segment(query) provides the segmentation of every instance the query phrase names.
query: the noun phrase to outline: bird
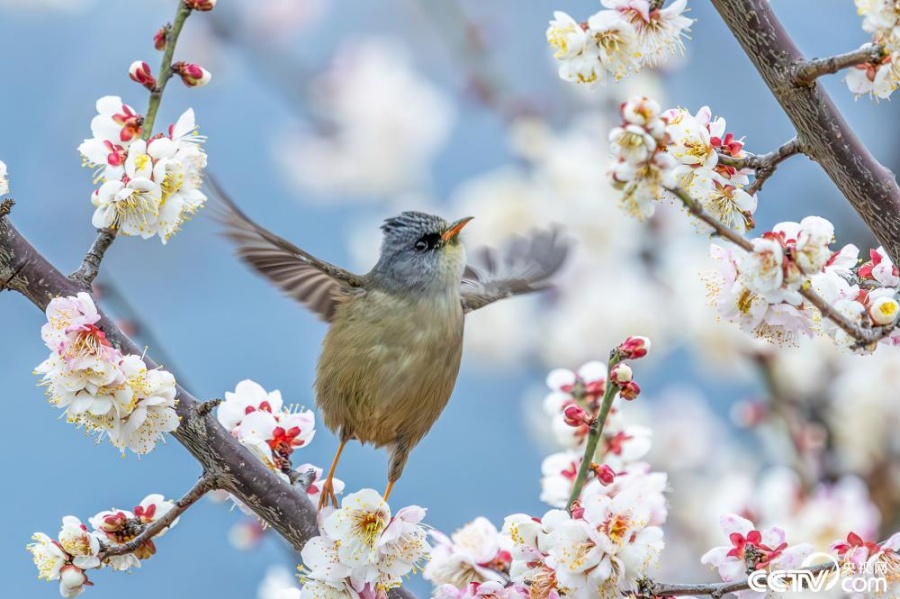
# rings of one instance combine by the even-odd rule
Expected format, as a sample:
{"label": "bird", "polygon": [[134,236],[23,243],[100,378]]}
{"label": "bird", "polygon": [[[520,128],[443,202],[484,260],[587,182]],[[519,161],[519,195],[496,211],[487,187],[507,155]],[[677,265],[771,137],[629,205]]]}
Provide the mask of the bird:
{"label": "bird", "polygon": [[410,452],[432,428],[450,399],[458,375],[462,353],[465,315],[502,299],[545,289],[565,260],[571,245],[557,226],[510,239],[500,250],[479,247],[469,260],[459,235],[473,218],[468,216],[451,222],[430,214],[408,210],[383,222],[380,258],[367,274],[356,274],[320,259],[252,221],[219,188],[215,189],[224,235],[235,244],[238,257],[266,279],[329,324],[317,363],[314,387],[315,400],[325,425],[339,437],[339,444],[320,494],[319,511],[329,503],[337,507],[333,480],[344,446],[351,440],[388,449],[390,455],[386,490],[382,497],[387,501],[407,462]]}

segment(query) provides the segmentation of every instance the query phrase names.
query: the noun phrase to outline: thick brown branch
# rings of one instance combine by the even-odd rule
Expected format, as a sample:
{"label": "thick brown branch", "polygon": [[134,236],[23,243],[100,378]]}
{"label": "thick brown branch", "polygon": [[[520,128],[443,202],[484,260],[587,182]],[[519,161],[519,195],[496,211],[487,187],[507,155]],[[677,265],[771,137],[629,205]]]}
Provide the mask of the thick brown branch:
{"label": "thick brown branch", "polygon": [[[215,478],[218,488],[228,491],[244,503],[283,537],[299,552],[310,538],[318,536],[317,512],[307,495],[276,476],[232,437],[218,422],[205,405],[179,385],[176,408],[182,423],[172,435],[197,459],[207,474]],[[80,284],[69,279],[48,262],[6,219],[0,219],[0,281],[7,280],[9,288],[20,292],[42,311],[53,297],[74,295],[83,290]],[[101,312],[102,318],[99,324],[110,341],[126,353],[143,355],[144,351],[119,329],[113,320]],[[414,599],[414,595],[402,588],[391,590],[389,597]],[[144,360],[149,368],[156,368],[155,362],[145,355]]]}
{"label": "thick brown branch", "polygon": [[882,46],[877,44],[867,44],[851,52],[826,58],[814,59],[796,64],[793,71],[793,79],[796,84],[807,86],[811,84],[819,77],[830,74],[836,73],[841,70],[855,66],[869,63],[873,64],[881,61],[884,55],[884,50]]}
{"label": "thick brown branch", "polygon": [[70,276],[72,280],[77,282],[88,288],[97,276],[99,272],[100,265],[107,250],[116,238],[116,232],[108,228],[98,229],[98,234],[85,256],[79,269]]}
{"label": "thick brown branch", "polygon": [[794,126],[805,153],[818,162],[829,177],[860,215],[895,262],[900,264],[900,190],[893,174],[879,163],[857,137],[819,84],[797,85],[794,76],[795,66],[804,62],[803,57],[774,14],[767,0],[711,0],[714,5],[753,63]]}
{"label": "thick brown branch", "polygon": [[126,543],[107,547],[100,555],[101,560],[113,556],[117,556],[132,553],[145,543],[164,531],[168,527],[183,513],[208,492],[216,488],[216,480],[214,476],[203,474],[188,492],[174,503],[174,507],[162,517],[148,525],[133,539]]}
{"label": "thick brown branch", "polygon": [[[867,347],[889,334],[891,327],[873,330],[866,330],[848,319],[814,291],[807,281],[799,290],[801,295],[812,305],[819,310],[822,316],[830,320],[856,340],[859,347]],[[733,243],[745,251],[752,252],[754,248],[751,242],[731,229],[704,210],[701,204],[682,188],[674,188],[669,190],[679,199],[691,215],[711,227],[715,236],[721,237]]]}

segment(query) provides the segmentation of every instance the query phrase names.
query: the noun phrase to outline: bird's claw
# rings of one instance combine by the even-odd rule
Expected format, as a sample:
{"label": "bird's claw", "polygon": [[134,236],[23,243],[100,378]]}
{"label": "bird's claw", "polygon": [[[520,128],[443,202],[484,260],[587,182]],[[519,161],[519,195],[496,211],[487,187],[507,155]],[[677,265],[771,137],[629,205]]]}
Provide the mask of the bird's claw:
{"label": "bird's claw", "polygon": [[330,501],[333,507],[338,507],[338,502],[334,491],[334,487],[331,479],[329,478],[323,483],[319,498],[318,510],[321,511]]}

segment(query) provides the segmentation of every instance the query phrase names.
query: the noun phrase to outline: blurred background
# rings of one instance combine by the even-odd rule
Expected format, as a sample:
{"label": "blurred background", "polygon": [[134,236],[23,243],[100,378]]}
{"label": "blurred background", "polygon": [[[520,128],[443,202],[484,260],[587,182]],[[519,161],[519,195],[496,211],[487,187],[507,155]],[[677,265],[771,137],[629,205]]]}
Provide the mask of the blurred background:
{"label": "blurred background", "polygon": [[[751,152],[765,153],[793,136],[790,125],[723,24],[706,2],[693,2],[689,16],[696,19],[685,53],[660,70],[590,91],[560,82],[543,35],[553,10],[565,10],[581,21],[600,7],[591,0],[478,0],[266,0],[221,1],[215,11],[190,18],[175,57],[202,64],[214,74],[209,87],[188,90],[174,80],[163,98],[158,130],[192,106],[206,141],[210,171],[250,216],[323,259],[364,272],[377,258],[380,220],[408,208],[477,218],[467,229],[467,244],[496,244],[516,232],[560,222],[579,245],[555,292],[497,304],[470,317],[462,374],[447,411],[414,453],[391,502],[396,507],[415,503],[429,508],[426,523],[448,534],[480,514],[499,525],[512,512],[541,515],[541,464],[557,448],[541,403],[547,370],[601,358],[630,333],[651,336],[655,354],[636,369],[645,394],[627,407],[626,417],[655,431],[650,464],[670,474],[670,515],[659,577],[695,582],[717,578],[699,565],[699,555],[723,541],[716,522],[721,511],[736,511],[789,530],[789,540],[827,544],[852,529],[874,540],[896,529],[899,501],[896,466],[900,355],[884,348],[870,358],[841,357],[824,341],[784,350],[752,341],[708,307],[703,279],[708,244],[676,210],[663,210],[648,224],[635,223],[620,212],[605,176],[607,132],[618,123],[617,105],[632,95],[651,95],[664,107],[712,108]],[[143,113],[147,94],[126,75],[133,59],[158,67],[151,36],[175,14],[175,0],[0,0],[0,82],[0,158],[8,164],[15,226],[64,272],[75,270],[92,239],[91,170],[81,168],[77,145],[89,136],[95,101],[115,94]],[[129,324],[151,355],[200,398],[220,397],[245,377],[282,392],[286,402],[313,407],[312,380],[324,325],[240,265],[203,211],[166,245],[134,238],[118,239],[102,265],[100,305]],[[31,370],[47,356],[38,332],[45,317],[18,294],[1,294],[0,376],[10,413],[0,447],[5,482],[0,500],[0,560],[7,597],[55,597],[57,586],[38,581],[25,546],[34,530],[54,535],[64,514],[87,517],[110,507],[130,509],[151,491],[179,497],[199,475],[199,467],[174,440],[140,460],[77,432],[47,404]],[[295,568],[297,559],[275,535],[260,537],[252,521],[227,505],[204,500],[158,543],[159,553],[131,575],[96,572],[89,597],[255,597],[268,567]],[[760,229],[815,213],[836,222],[839,244],[854,242],[866,253],[873,241],[841,196],[812,162],[801,156],[784,164],[762,193],[756,219]],[[868,40],[850,0],[773,0],[772,5],[807,57],[851,50]],[[824,82],[857,133],[887,166],[897,167],[897,106],[852,97],[838,75]],[[352,491],[385,483],[386,454],[354,444],[344,454],[338,473]],[[323,426],[310,446],[296,453],[295,461],[327,466],[338,442]],[[416,577],[409,586],[425,597],[431,585]]]}

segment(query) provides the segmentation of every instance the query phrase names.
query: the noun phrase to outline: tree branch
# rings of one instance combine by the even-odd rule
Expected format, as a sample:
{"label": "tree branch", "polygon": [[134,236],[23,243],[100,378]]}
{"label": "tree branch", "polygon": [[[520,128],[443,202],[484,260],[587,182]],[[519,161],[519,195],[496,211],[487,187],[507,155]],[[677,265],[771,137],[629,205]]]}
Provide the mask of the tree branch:
{"label": "tree branch", "polygon": [[174,507],[162,517],[148,525],[133,539],[126,543],[107,547],[99,556],[101,561],[108,557],[132,553],[148,541],[152,539],[168,527],[183,513],[208,492],[216,488],[216,478],[211,475],[204,473],[190,490],[181,498],[175,502]]}
{"label": "tree branch", "polygon": [[[209,475],[215,477],[218,488],[229,492],[239,499],[282,536],[299,552],[309,539],[319,535],[316,509],[306,495],[278,477],[241,445],[222,427],[204,404],[179,385],[176,409],[181,421],[173,435],[197,460]],[[0,281],[7,280],[8,287],[19,292],[43,311],[51,299],[60,296],[72,296],[83,290],[80,284],[70,280],[46,260],[14,227],[7,219],[0,219]],[[125,353],[143,355],[144,351],[119,329],[115,322],[101,311],[100,326],[110,341]],[[403,589],[393,589],[389,596],[407,599],[414,599],[414,595]],[[156,363],[145,355],[144,360],[149,369],[156,368]]]}
{"label": "tree branch", "polygon": [[98,229],[98,234],[85,256],[79,269],[75,272],[71,274],[69,278],[81,284],[88,289],[99,273],[99,268],[106,251],[111,245],[115,239],[116,235],[115,231],[107,228]]}
{"label": "tree branch", "polygon": [[759,72],[795,128],[805,153],[818,162],[825,172],[864,220],[895,263],[900,264],[900,190],[893,174],[876,160],[848,125],[820,85],[799,85],[794,78],[795,66],[804,62],[803,57],[776,17],[767,0],[712,0],[713,4]]}
{"label": "tree branch", "polygon": [[[646,579],[638,581],[638,590],[636,597],[643,599],[654,599],[662,597],[689,595],[708,595],[716,599],[720,599],[723,595],[749,589],[749,578],[743,581],[700,584],[663,583]],[[824,563],[804,569],[812,573],[816,573],[835,568],[834,563]],[[764,577],[759,583],[765,584]]]}
{"label": "tree branch", "polygon": [[[864,329],[847,318],[813,290],[808,279],[800,288],[799,293],[826,318],[830,320],[856,340],[859,347],[865,347],[877,342],[889,334],[893,327],[884,327],[870,330]],[[728,227],[704,210],[700,202],[695,199],[684,189],[677,187],[668,190],[679,199],[691,215],[713,228],[713,235],[726,239],[747,252],[753,252],[754,248],[751,242]]]}
{"label": "tree branch", "polygon": [[757,155],[750,155],[740,160],[724,154],[719,154],[718,159],[719,163],[738,169],[750,168],[755,171],[753,183],[743,190],[752,195],[760,191],[764,182],[772,175],[779,164],[790,157],[804,152],[802,145],[796,136],[790,140],[774,150],[765,154]]}
{"label": "tree branch", "polygon": [[796,64],[793,70],[793,79],[796,84],[806,86],[811,85],[818,77],[836,73],[841,70],[863,64],[880,62],[884,56],[884,47],[878,44],[868,43],[856,50],[827,58],[813,59]]}

